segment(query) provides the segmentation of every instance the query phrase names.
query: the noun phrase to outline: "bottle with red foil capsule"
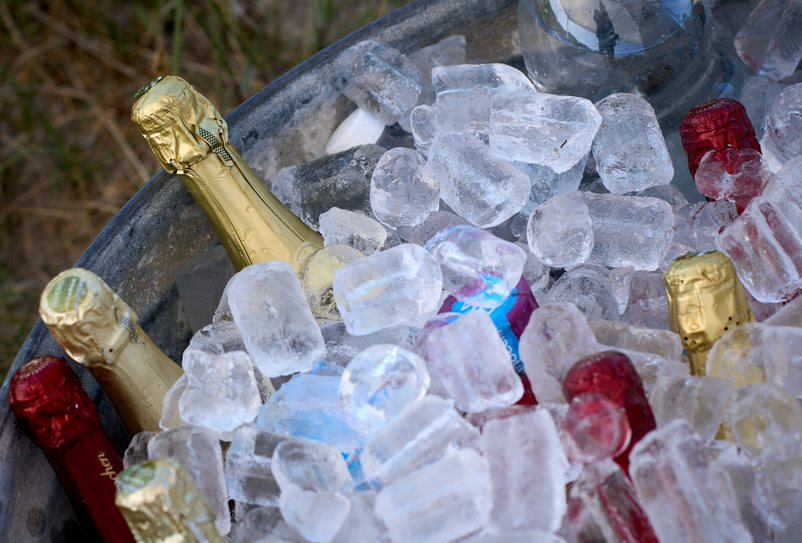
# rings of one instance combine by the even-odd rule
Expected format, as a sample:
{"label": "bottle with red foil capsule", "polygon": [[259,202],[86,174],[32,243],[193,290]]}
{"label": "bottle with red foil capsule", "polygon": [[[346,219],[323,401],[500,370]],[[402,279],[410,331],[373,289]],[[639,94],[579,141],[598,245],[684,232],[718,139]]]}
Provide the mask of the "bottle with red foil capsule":
{"label": "bottle with red foil capsule", "polygon": [[447,313],[464,314],[470,311],[482,309],[488,312],[502,340],[509,351],[514,367],[524,386],[524,394],[516,405],[536,405],[537,401],[519,355],[519,340],[534,310],[539,307],[526,280],[522,277],[505,301],[499,306],[492,309],[485,309],[470,305],[458,300],[454,296],[449,296],[440,308],[439,313]]}
{"label": "bottle with red foil capsule", "polygon": [[709,151],[731,149],[753,149],[760,152],[761,148],[756,138],[755,133],[744,107],[741,103],[733,99],[725,98],[709,101],[693,108],[686,114],[679,126],[679,131],[684,149],[688,159],[688,163],[691,175],[695,177],[697,169],[704,155]]}
{"label": "bottle with red foil capsule", "polygon": [[123,462],[103,430],[93,403],[84,391],[77,377],[63,359],[45,356],[33,360],[21,367],[9,381],[9,401],[11,409],[24,431],[43,451],[62,483],[79,516],[86,525],[93,525],[102,541],[134,543],[133,538],[125,521],[115,505],[115,480],[119,472],[123,470]]}
{"label": "bottle with red foil capsule", "polygon": [[576,362],[567,373],[563,381],[563,391],[568,401],[581,394],[593,392],[604,395],[615,404],[624,408],[631,431],[631,440],[629,446],[614,459],[624,471],[628,470],[629,454],[635,444],[650,431],[657,427],[651,407],[646,397],[642,382],[635,368],[627,356],[617,351],[605,351],[585,357]]}

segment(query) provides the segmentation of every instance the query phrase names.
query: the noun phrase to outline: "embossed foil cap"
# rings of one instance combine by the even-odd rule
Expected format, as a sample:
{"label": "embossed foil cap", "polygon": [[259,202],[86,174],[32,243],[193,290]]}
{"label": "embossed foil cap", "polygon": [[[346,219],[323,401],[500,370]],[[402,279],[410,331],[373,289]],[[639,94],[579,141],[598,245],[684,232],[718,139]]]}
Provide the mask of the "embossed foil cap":
{"label": "embossed foil cap", "polygon": [[679,131],[684,149],[688,158],[688,164],[691,175],[695,176],[696,171],[702,159],[707,152],[713,150],[738,149],[753,149],[761,153],[760,146],[756,138],[753,127],[747,115],[745,107],[735,99],[723,98],[709,101],[693,108],[686,114],[679,126]]}
{"label": "embossed foil cap", "polygon": [[716,341],[727,331],[739,325],[753,320],[745,295],[732,263],[722,252],[690,253],[675,260],[666,271],[663,276],[666,287],[669,315],[669,323],[673,331],[679,334],[690,360],[692,373],[698,376],[705,375],[705,364],[708,352]]}
{"label": "embossed foil cap", "polygon": [[251,264],[276,260],[288,261],[298,274],[306,259],[323,246],[322,238],[288,210],[264,187],[230,143],[227,123],[211,103],[184,80],[174,75],[157,79],[143,88],[132,108],[131,119],[137,125],[162,166],[169,173],[179,175],[187,189],[206,214],[237,270]]}
{"label": "embossed foil cap", "polygon": [[164,355],[137,324],[137,315],[97,275],[85,269],[75,268],[61,273],[47,285],[40,299],[40,315],[57,341],[67,354],[77,362],[88,367],[112,401],[131,435],[147,430],[157,431],[164,396],[171,386],[183,373],[181,368]]}
{"label": "embossed foil cap", "polygon": [[101,424],[93,404],[84,391],[76,376],[64,360],[51,356],[44,356],[32,360],[20,368],[12,377],[9,384],[9,403],[18,421],[41,449],[48,450],[70,446],[88,435],[101,429]]}
{"label": "embossed foil cap", "polygon": [[124,466],[122,460],[103,430],[95,407],[66,361],[52,356],[45,356],[32,360],[20,368],[9,381],[9,404],[21,428],[43,451],[86,527],[93,526],[103,541],[132,543],[133,539],[125,522],[114,504],[114,479]]}
{"label": "embossed foil cap", "polygon": [[214,528],[214,514],[189,476],[178,463],[170,459],[155,459],[130,467],[121,473],[116,482],[117,488],[116,503],[138,543],[177,542],[186,543],[197,542],[222,543],[224,540]]}

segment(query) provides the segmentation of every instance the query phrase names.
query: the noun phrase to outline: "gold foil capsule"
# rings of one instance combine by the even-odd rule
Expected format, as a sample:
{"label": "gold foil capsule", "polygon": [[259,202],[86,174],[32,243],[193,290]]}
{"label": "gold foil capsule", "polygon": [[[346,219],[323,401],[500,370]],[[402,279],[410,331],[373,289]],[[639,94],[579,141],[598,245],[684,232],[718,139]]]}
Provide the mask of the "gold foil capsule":
{"label": "gold foil capsule", "polygon": [[688,354],[693,374],[699,376],[705,375],[705,362],[709,351],[717,340],[727,331],[741,324],[752,321],[752,316],[744,292],[731,261],[723,254],[717,251],[701,253],[692,253],[676,259],[663,274],[667,294],[670,328],[679,335]]}
{"label": "gold foil capsule", "polygon": [[163,399],[170,387],[183,374],[183,370],[163,353],[137,324],[137,315],[96,274],[84,269],[75,268],[62,272],[47,285],[40,298],[40,315],[59,344],[72,359],[88,368],[112,401],[130,435],[145,431],[158,431]]}
{"label": "gold foil capsule", "polygon": [[117,491],[115,502],[138,543],[194,543],[223,543],[223,539],[214,527],[214,514],[196,486],[183,468],[172,459],[155,459],[132,466],[120,473],[116,481]]}
{"label": "gold foil capsule", "polygon": [[261,183],[229,141],[227,123],[211,103],[184,80],[174,75],[157,79],[143,88],[132,109],[131,116],[165,170],[180,177],[185,187],[205,213],[227,251],[235,268],[239,270],[251,264],[276,260],[287,261],[299,274],[306,259],[323,246],[322,238],[279,202]]}

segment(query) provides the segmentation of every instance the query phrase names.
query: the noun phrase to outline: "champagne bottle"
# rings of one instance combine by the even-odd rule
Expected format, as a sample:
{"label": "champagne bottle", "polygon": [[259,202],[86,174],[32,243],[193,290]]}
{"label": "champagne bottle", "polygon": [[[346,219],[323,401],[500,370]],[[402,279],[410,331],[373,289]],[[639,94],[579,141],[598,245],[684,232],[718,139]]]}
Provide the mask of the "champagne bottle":
{"label": "champagne bottle", "polygon": [[183,370],[165,355],[142,330],[132,309],[123,301],[95,274],[85,269],[75,268],[61,273],[47,285],[40,298],[40,315],[52,334],[67,354],[78,363],[87,366],[113,403],[130,435],[134,435],[142,431],[158,431],[163,399],[170,387],[183,374]]}
{"label": "champagne bottle", "polygon": [[167,458],[147,461],[130,467],[121,473],[116,482],[117,487],[116,504],[128,524],[138,543],[158,543],[170,541],[186,543],[221,543],[225,541],[214,528],[214,514],[187,472],[175,461]]}
{"label": "champagne bottle", "polygon": [[722,252],[713,251],[701,253],[692,253],[676,259],[668,268],[663,276],[666,288],[670,328],[679,335],[688,354],[692,375],[706,376],[706,362],[708,354],[714,343],[727,331],[738,325],[751,322],[753,318],[744,292],[731,261]]}
{"label": "champagne bottle", "polygon": [[159,161],[168,173],[179,175],[184,185],[207,216],[237,270],[252,264],[277,260],[287,261],[298,274],[307,258],[323,246],[322,238],[288,210],[261,183],[229,141],[227,123],[211,103],[184,80],[175,76],[167,76],[155,80],[142,89],[132,108],[131,119],[137,125]]}
{"label": "champagne bottle", "polygon": [[63,359],[45,356],[30,361],[19,369],[9,381],[9,404],[19,424],[27,435],[41,448],[62,484],[78,515],[86,526],[94,526],[102,541],[118,543],[133,543],[133,538],[123,518],[115,506],[115,479],[124,466],[122,460],[103,430],[93,403],[83,389],[77,377]]}

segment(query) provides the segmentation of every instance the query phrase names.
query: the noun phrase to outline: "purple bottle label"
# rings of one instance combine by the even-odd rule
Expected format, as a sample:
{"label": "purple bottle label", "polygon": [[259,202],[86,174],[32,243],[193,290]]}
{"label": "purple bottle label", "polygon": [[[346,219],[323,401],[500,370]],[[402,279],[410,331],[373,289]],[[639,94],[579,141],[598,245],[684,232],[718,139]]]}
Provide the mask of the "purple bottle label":
{"label": "purple bottle label", "polygon": [[458,300],[452,296],[447,297],[438,313],[450,313],[464,314],[474,310],[483,310],[488,312],[502,340],[510,353],[515,370],[520,375],[524,374],[524,367],[519,355],[519,339],[530,319],[532,312],[539,307],[526,280],[522,277],[510,294],[500,306],[490,309],[473,306]]}

